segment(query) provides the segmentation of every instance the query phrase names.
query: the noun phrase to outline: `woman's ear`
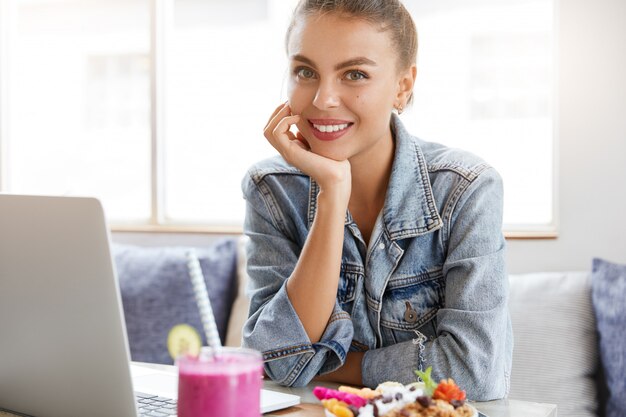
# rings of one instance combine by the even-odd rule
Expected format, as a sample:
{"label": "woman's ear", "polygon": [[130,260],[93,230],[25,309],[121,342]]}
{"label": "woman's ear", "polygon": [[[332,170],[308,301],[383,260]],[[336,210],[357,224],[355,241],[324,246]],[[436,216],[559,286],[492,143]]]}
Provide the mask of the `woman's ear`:
{"label": "woman's ear", "polygon": [[412,64],[408,69],[401,73],[400,78],[398,82],[398,91],[396,99],[401,106],[405,107],[411,96],[415,82],[417,73],[417,68],[416,64]]}

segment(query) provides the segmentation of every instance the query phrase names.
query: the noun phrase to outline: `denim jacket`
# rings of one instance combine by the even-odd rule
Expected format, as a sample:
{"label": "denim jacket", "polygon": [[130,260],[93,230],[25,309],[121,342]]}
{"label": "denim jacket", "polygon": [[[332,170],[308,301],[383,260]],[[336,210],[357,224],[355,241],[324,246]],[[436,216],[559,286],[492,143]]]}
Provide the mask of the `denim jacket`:
{"label": "denim jacket", "polygon": [[408,383],[417,380],[414,370],[432,366],[434,380],[451,377],[474,400],[488,400],[505,397],[508,393],[513,341],[507,304],[508,282],[505,267],[505,243],[502,233],[502,181],[495,170],[470,153],[417,139],[408,133],[397,116],[392,115],[391,124],[395,139],[395,154],[384,206],[374,227],[369,246],[365,243],[349,212],[346,216],[340,277],[334,310],[319,342],[312,344],[287,295],[286,283],[297,262],[316,212],[316,198],[319,188],[316,182],[278,156],[253,165],[241,184],[247,205],[244,231],[249,237],[247,253],[251,303],[249,316],[243,331],[243,345],[263,352],[266,373],[274,380],[287,386],[304,386],[316,376],[333,371],[343,365],[348,351],[365,351],[362,367],[363,384],[371,387],[388,380]]}

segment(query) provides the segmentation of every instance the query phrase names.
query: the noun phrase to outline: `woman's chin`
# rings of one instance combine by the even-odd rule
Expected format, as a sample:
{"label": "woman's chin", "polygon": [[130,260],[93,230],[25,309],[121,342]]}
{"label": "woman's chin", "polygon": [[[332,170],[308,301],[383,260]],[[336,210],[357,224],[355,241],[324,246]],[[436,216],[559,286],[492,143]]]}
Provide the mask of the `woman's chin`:
{"label": "woman's chin", "polygon": [[350,158],[351,154],[348,153],[343,150],[339,149],[329,149],[329,147],[324,147],[312,146],[311,149],[312,152],[323,157],[337,161],[344,161]]}

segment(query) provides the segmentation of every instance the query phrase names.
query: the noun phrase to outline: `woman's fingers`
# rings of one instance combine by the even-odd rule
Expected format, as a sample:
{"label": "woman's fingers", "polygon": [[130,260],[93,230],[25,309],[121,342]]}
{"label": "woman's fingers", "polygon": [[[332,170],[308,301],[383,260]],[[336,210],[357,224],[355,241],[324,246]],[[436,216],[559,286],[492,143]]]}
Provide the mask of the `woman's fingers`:
{"label": "woman's fingers", "polygon": [[299,115],[283,117],[274,128],[271,133],[271,137],[270,141],[279,151],[286,149],[290,146],[290,142],[296,141],[296,137],[290,130],[291,125],[296,124],[300,119]]}
{"label": "woman's fingers", "polygon": [[290,142],[296,140],[296,137],[290,130],[291,125],[295,124],[299,121],[300,117],[299,115],[291,115],[291,110],[288,104],[284,103],[276,108],[264,130],[264,136],[277,151],[287,159],[288,155],[292,153],[289,149],[291,145]]}
{"label": "woman's fingers", "polygon": [[291,126],[296,124],[301,120],[301,115],[292,115],[289,105],[286,103],[277,108],[272,115],[264,131],[264,135],[268,141],[282,156],[289,163],[297,167],[312,177],[334,177],[333,173],[326,173],[327,169],[331,172],[337,169],[336,162],[320,156],[312,152],[308,142],[301,132],[297,131],[295,133],[290,130]]}
{"label": "woman's fingers", "polygon": [[268,120],[268,122],[265,127],[264,131],[268,129],[271,126],[276,124],[280,119],[276,118],[281,114],[290,115],[290,108],[287,101],[278,106],[274,111]]}

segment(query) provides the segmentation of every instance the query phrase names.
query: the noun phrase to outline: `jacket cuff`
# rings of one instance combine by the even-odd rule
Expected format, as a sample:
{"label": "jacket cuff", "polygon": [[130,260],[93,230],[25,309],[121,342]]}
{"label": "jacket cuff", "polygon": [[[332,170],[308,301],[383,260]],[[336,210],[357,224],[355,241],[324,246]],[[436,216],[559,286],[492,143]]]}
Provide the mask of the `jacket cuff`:
{"label": "jacket cuff", "polygon": [[312,344],[300,320],[287,295],[285,282],[279,290],[262,309],[251,333],[244,337],[244,346],[262,352],[266,372],[270,378],[282,385],[291,386],[303,386],[309,383],[316,375],[331,372],[343,365],[353,336],[353,326],[349,315],[336,304],[323,335],[318,343]]}
{"label": "jacket cuff", "polygon": [[407,384],[418,380],[414,371],[424,365],[420,361],[420,349],[423,349],[423,345],[412,341],[407,341],[386,347],[367,351],[361,364],[362,378],[363,385],[373,389],[381,383],[388,381],[393,381]]}

